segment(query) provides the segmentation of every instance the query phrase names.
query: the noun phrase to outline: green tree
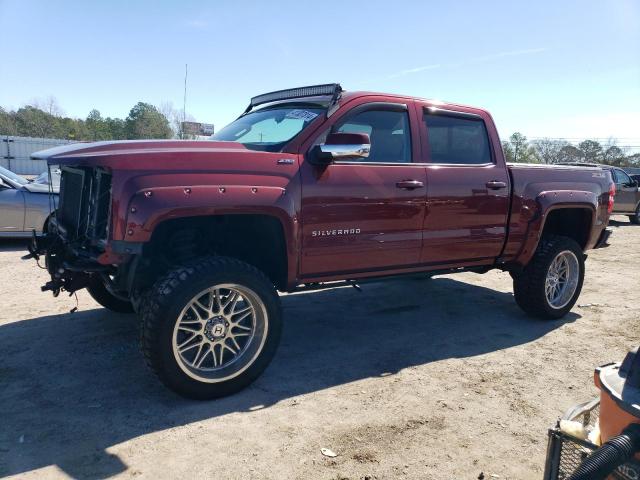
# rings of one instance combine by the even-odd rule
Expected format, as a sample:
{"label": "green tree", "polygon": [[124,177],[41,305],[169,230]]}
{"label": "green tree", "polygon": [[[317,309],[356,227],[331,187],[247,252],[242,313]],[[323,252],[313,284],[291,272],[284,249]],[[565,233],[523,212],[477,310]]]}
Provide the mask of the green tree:
{"label": "green tree", "polygon": [[507,161],[523,163],[538,163],[539,161],[533,148],[529,144],[526,137],[519,132],[515,132],[509,137],[509,141],[503,143],[503,148]]}
{"label": "green tree", "polygon": [[626,165],[633,167],[640,167],[640,153],[636,153],[625,157],[625,161]]}
{"label": "green tree", "polygon": [[82,120],[66,117],[58,119],[56,127],[55,137],[78,141],[91,140],[91,136],[89,131],[86,126],[85,122]]}
{"label": "green tree", "polygon": [[122,140],[127,138],[125,130],[125,123],[124,119],[107,117],[105,121],[106,128],[110,139],[117,140]]}
{"label": "green tree", "polygon": [[19,109],[15,114],[15,123],[20,136],[55,138],[54,134],[57,129],[57,121],[56,117],[33,106],[28,105]]}
{"label": "green tree", "polygon": [[603,149],[600,143],[594,140],[585,140],[578,145],[578,147],[583,153],[585,161],[592,163],[598,163],[602,162],[603,158]]}
{"label": "green tree", "polygon": [[17,135],[17,128],[15,124],[14,117],[14,112],[7,112],[4,108],[0,107],[0,135]]}
{"label": "green tree", "polygon": [[554,140],[546,138],[531,141],[531,143],[537,157],[544,163],[549,164],[554,164],[559,162],[561,158],[561,151],[563,147],[569,145],[567,141],[563,140]]}
{"label": "green tree", "polygon": [[514,152],[511,143],[508,141],[502,141],[502,145],[505,158],[506,162],[514,162]]}
{"label": "green tree", "polygon": [[167,118],[154,106],[143,102],[138,102],[131,110],[125,121],[125,130],[126,138],[131,139],[153,139],[170,138],[173,132],[169,126]]}
{"label": "green tree", "polygon": [[89,134],[90,139],[95,141],[112,139],[113,137],[110,131],[109,127],[107,123],[101,116],[100,112],[94,108],[89,114],[85,122],[86,128]]}
{"label": "green tree", "polygon": [[561,148],[560,155],[560,162],[566,163],[569,162],[584,162],[584,153],[578,148],[572,145],[567,145]]}
{"label": "green tree", "polygon": [[602,159],[603,163],[611,165],[622,166],[625,162],[625,156],[623,150],[619,147],[615,145],[611,145],[604,150]]}

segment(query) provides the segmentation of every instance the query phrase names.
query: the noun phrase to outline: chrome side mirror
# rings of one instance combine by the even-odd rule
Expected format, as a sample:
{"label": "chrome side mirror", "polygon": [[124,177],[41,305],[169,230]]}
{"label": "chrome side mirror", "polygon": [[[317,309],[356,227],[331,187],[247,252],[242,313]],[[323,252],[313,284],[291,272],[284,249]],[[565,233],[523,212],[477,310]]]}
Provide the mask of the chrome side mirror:
{"label": "chrome side mirror", "polygon": [[321,160],[328,163],[332,161],[338,160],[361,159],[369,156],[371,146],[369,135],[361,133],[332,133],[327,136],[325,143],[320,144],[317,157]]}

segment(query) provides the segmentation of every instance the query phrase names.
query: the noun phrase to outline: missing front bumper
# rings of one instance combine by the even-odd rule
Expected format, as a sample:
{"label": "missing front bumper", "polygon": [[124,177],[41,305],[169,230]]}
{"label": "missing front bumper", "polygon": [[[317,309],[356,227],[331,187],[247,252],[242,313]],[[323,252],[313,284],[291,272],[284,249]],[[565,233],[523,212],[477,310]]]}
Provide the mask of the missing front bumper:
{"label": "missing front bumper", "polygon": [[28,254],[23,256],[22,260],[35,259],[38,263],[41,257],[45,258],[44,266],[51,276],[51,280],[41,287],[41,291],[51,291],[56,297],[62,290],[71,293],[86,287],[92,275],[106,273],[110,267],[97,263],[97,256],[81,249],[75,249],[65,242],[63,238],[55,233],[49,233],[43,236],[38,236],[34,234],[28,246]]}

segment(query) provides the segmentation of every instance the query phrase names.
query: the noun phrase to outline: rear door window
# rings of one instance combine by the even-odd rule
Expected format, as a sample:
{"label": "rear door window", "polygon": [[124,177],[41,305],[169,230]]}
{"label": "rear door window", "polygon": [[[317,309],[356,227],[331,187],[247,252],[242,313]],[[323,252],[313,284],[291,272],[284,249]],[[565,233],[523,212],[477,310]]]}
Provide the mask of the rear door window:
{"label": "rear door window", "polygon": [[489,140],[484,121],[480,119],[459,117],[454,115],[438,114],[425,112],[423,117],[426,125],[428,142],[430,153],[430,163],[447,164],[464,164],[475,165],[492,163]]}

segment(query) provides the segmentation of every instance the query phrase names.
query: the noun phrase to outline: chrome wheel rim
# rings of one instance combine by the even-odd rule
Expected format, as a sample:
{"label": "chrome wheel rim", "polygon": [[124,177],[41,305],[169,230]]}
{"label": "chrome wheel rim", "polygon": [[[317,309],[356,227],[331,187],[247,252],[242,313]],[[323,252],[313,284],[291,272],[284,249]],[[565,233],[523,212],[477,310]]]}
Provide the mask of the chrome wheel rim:
{"label": "chrome wheel rim", "polygon": [[237,284],[221,284],[205,289],[192,298],[182,310],[176,321],[173,332],[172,343],[174,356],[181,369],[192,378],[201,382],[214,383],[228,380],[239,375],[252,365],[264,347],[268,330],[268,320],[265,305],[257,294],[248,288]]}
{"label": "chrome wheel rim", "polygon": [[560,309],[566,306],[572,299],[576,291],[580,275],[579,270],[580,266],[576,255],[570,250],[559,252],[551,263],[548,270],[545,281],[545,294],[548,304],[555,309]]}

